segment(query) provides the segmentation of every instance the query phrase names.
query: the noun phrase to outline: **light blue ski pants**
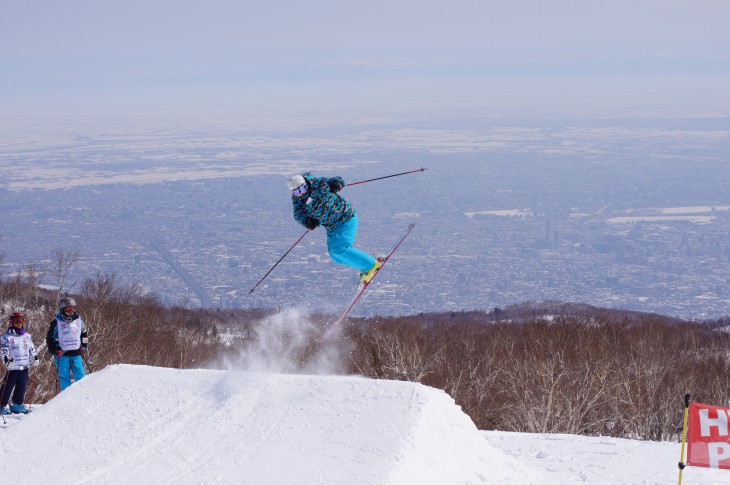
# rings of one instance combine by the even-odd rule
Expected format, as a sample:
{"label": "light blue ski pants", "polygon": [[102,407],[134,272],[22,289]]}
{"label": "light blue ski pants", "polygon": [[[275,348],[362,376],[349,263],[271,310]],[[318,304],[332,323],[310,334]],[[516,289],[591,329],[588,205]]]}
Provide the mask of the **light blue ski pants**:
{"label": "light blue ski pants", "polygon": [[356,248],[352,247],[357,233],[358,225],[358,216],[354,216],[344,223],[335,230],[327,232],[328,251],[333,261],[342,265],[355,268],[361,271],[368,271],[374,266],[376,259],[368,254]]}
{"label": "light blue ski pants", "polygon": [[71,385],[71,373],[73,373],[74,380],[77,381],[81,379],[85,376],[85,372],[81,356],[62,356],[60,357],[54,357],[58,372],[60,385],[60,390],[63,391]]}

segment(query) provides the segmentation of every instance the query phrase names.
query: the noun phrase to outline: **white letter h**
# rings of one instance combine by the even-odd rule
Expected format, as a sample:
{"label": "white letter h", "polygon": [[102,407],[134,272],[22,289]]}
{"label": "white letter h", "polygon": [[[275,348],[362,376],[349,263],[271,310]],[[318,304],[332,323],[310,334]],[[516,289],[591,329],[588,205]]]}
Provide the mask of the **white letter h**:
{"label": "white letter h", "polygon": [[717,426],[719,436],[728,436],[728,416],[724,410],[719,409],[717,410],[718,416],[717,418],[709,418],[709,409],[700,409],[699,412],[701,432],[701,436],[706,437],[711,435],[710,428],[713,426]]}

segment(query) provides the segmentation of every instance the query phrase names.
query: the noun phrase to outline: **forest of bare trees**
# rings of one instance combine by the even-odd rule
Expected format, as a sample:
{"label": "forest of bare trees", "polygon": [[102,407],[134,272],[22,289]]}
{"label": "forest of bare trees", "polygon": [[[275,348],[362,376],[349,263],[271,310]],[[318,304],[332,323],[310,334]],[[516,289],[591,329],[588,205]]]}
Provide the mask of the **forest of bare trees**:
{"label": "forest of bare trees", "polygon": [[730,335],[706,323],[668,321],[654,315],[629,316],[597,309],[592,313],[527,318],[517,322],[508,319],[490,322],[486,315],[473,321],[452,323],[429,316],[428,323],[420,323],[418,318],[392,318],[351,326],[358,354],[353,360],[364,375],[378,378],[415,380],[447,391],[481,429],[613,436],[655,440],[677,439],[681,431],[684,394],[691,393],[698,401],[723,405],[727,403],[730,386],[729,365]]}
{"label": "forest of bare trees", "polygon": [[[347,322],[338,341],[316,342],[291,350],[299,369],[305,370],[317,347],[342,345],[347,354],[338,372],[375,378],[415,381],[447,391],[480,429],[611,436],[653,440],[677,440],[681,430],[684,394],[689,393],[700,402],[724,406],[728,402],[730,342],[727,319],[711,322],[690,322],[653,315],[594,308],[587,305],[525,304],[489,312],[468,312],[354,319]],[[89,329],[90,347],[87,364],[92,373],[112,364],[124,363],[183,368],[214,367],[242,347],[256,345],[256,329],[275,311],[247,310],[193,310],[162,305],[155,297],[116,284],[114,276],[99,274],[75,285],[74,297]],[[43,403],[58,394],[55,368],[43,340],[61,292],[44,290],[38,287],[38,273],[31,268],[20,276],[0,277],[0,300],[4,322],[11,311],[22,310],[26,316],[26,325],[42,359],[32,373],[27,402]],[[56,269],[59,278],[66,278],[66,265],[74,255],[61,254]],[[328,316],[310,316],[313,327],[322,329]]]}

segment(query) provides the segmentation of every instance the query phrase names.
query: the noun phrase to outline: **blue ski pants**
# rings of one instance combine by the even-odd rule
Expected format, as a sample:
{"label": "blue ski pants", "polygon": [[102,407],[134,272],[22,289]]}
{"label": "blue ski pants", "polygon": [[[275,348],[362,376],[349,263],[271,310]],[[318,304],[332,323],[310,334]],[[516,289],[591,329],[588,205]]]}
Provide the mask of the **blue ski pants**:
{"label": "blue ski pants", "polygon": [[358,226],[358,219],[356,215],[348,220],[333,231],[327,231],[327,241],[329,254],[333,261],[342,265],[355,268],[361,271],[368,271],[374,266],[376,259],[368,254],[352,246],[356,237]]}
{"label": "blue ski pants", "polygon": [[68,356],[54,357],[54,360],[57,366],[60,386],[60,390],[63,391],[71,385],[71,373],[75,381],[82,379],[85,375],[85,372],[82,357],[80,356]]}

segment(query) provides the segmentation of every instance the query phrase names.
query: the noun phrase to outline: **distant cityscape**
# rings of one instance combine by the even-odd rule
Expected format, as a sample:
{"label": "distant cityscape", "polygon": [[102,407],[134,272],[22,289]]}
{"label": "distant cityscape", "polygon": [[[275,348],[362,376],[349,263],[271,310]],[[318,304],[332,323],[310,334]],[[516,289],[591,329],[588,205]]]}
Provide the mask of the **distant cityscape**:
{"label": "distant cityscape", "polygon": [[528,301],[553,300],[643,311],[697,320],[730,316],[730,121],[727,117],[626,119],[466,117],[442,118],[374,118],[195,122],[131,121],[81,124],[0,122],[1,205],[4,227],[0,241],[4,276],[32,267],[50,270],[41,279],[51,286],[54,250],[79,252],[66,284],[79,292],[83,281],[99,273],[114,274],[119,284],[137,285],[169,304],[227,309],[298,306],[313,311],[338,313],[355,290],[357,272],[334,264],[328,257],[323,229],[311,232],[251,295],[252,287],[306,230],[293,220],[285,175],[305,169],[353,182],[424,167],[429,171],[345,188],[342,194],[355,205],[361,222],[357,245],[372,253],[386,253],[412,220],[417,227],[362,300],[353,315],[397,314],[488,309]]}

